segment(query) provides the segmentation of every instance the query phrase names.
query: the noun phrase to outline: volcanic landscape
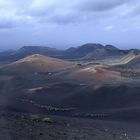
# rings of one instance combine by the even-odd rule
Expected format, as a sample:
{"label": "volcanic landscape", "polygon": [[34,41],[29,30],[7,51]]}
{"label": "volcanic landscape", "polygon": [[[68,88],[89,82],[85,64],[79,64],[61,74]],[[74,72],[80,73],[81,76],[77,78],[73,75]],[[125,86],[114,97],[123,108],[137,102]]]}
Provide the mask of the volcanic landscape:
{"label": "volcanic landscape", "polygon": [[[111,45],[104,46],[100,44],[94,44],[87,44],[78,47],[65,50],[59,50],[47,47],[31,46],[25,46],[18,50],[2,52],[0,54],[0,108],[1,112],[0,131],[1,131],[0,138],[4,140],[22,139],[23,135],[27,139],[56,140],[54,139],[67,140],[65,139],[72,140],[91,140],[95,139],[106,140],[121,139],[126,140],[140,140],[139,133],[135,126],[140,127],[136,124],[140,122],[140,50],[135,49],[125,50],[121,50]],[[48,116],[54,120],[49,124],[45,124],[39,121],[39,119],[44,116]],[[29,116],[37,115],[41,116],[35,119],[38,121],[33,121]],[[5,124],[11,129],[2,128]],[[22,127],[27,133],[25,134],[21,131]],[[15,133],[13,133],[18,131],[19,135]]]}

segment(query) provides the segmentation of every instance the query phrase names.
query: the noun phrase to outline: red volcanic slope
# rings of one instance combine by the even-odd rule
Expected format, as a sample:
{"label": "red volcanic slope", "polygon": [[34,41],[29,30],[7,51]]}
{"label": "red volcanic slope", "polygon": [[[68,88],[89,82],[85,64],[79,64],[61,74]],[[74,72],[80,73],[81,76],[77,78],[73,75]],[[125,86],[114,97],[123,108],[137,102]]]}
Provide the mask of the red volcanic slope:
{"label": "red volcanic slope", "polygon": [[120,80],[124,77],[121,77],[121,73],[120,72],[112,71],[105,69],[105,68],[92,65],[93,66],[89,66],[85,68],[81,68],[74,71],[69,74],[68,76],[70,79],[85,80],[83,81],[88,80]]}
{"label": "red volcanic slope", "polygon": [[65,69],[72,66],[74,64],[71,62],[65,61],[58,59],[54,58],[41,55],[35,54],[36,55],[32,55],[25,58],[17,61],[8,65],[7,64],[4,68],[3,67],[4,71],[9,72],[21,73],[25,73],[42,72],[51,72],[58,71],[64,69]]}

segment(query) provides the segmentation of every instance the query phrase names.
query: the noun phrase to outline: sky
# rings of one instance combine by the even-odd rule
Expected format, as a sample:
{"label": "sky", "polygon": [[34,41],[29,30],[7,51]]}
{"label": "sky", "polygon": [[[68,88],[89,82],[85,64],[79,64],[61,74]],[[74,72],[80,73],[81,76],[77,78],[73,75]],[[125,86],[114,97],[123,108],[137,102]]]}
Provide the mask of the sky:
{"label": "sky", "polygon": [[64,49],[69,47],[73,47],[88,43],[92,43],[111,44],[123,49],[128,48],[140,48],[140,0],[69,0],[8,0],[0,0],[0,50],[9,49],[13,49],[18,48],[24,46],[44,46],[55,47],[60,49]]}

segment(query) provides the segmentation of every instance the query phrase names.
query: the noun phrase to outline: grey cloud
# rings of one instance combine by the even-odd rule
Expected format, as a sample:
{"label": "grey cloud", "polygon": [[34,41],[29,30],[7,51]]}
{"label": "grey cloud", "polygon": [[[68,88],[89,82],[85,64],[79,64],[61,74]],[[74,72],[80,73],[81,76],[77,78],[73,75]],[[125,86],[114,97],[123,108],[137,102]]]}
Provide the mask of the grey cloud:
{"label": "grey cloud", "polygon": [[20,22],[14,19],[6,18],[0,18],[0,28],[3,29],[8,29],[16,27],[22,23],[18,23]]}
{"label": "grey cloud", "polygon": [[132,6],[131,10],[128,12],[128,15],[133,16],[139,16],[140,14],[140,2],[137,2],[136,5]]}
{"label": "grey cloud", "polygon": [[48,20],[59,24],[67,24],[74,23],[78,20],[77,19],[74,15],[65,15],[59,16],[61,15],[57,16],[59,15],[55,15],[53,16]]}
{"label": "grey cloud", "polygon": [[85,1],[82,1],[84,2],[78,5],[79,9],[89,11],[103,12],[106,11],[113,9],[119,6],[121,6],[126,3],[128,3],[132,0],[89,0]]}
{"label": "grey cloud", "polygon": [[[70,1],[64,0],[6,0],[0,0],[0,41],[3,40],[3,44],[6,44],[4,40],[7,40],[12,46],[16,45],[18,39],[18,45],[23,44],[37,44],[47,44],[48,42],[51,44],[55,43],[59,45],[60,44],[74,44],[78,41],[84,43],[84,42],[115,43],[125,44],[126,40],[127,44],[140,43],[138,36],[140,32],[139,25],[140,21],[139,16],[140,12],[139,8],[140,3],[139,0],[72,0]],[[130,34],[133,34],[133,36],[136,40],[129,38]],[[8,32],[1,32],[2,29],[8,29]],[[136,28],[133,23],[138,23]],[[127,19],[123,17],[127,15]],[[105,30],[105,28],[108,29],[110,30]]]}
{"label": "grey cloud", "polygon": [[[88,21],[98,20],[99,18],[103,19],[109,17],[113,18],[118,15],[119,11],[119,8],[118,10],[116,14],[117,15],[111,15],[114,9],[125,4],[129,4],[131,2],[132,6],[133,5],[133,1],[137,1],[135,0],[72,0],[69,2],[65,0],[54,0],[50,1],[42,0],[27,0],[23,1],[19,0],[13,0],[11,4],[11,0],[6,0],[8,1],[6,4],[8,3],[8,9],[5,10],[5,12],[13,11],[14,10],[16,11],[13,15],[8,17],[12,22],[12,26],[15,25],[15,26],[20,24],[23,25],[23,21],[25,22],[29,22],[33,24],[40,24],[45,22],[46,20],[46,24],[50,22],[55,22],[53,23],[60,24],[79,23]],[[14,24],[13,18],[14,19],[16,18],[20,18],[18,19],[18,23]],[[50,2],[50,4],[47,3]],[[15,22],[17,22],[16,19]],[[6,25],[7,27],[7,22]]]}
{"label": "grey cloud", "polygon": [[[56,0],[56,3],[53,4],[48,6],[49,5],[44,6],[43,8],[31,9],[32,11],[31,10],[28,14],[34,17],[40,21],[53,22],[59,24],[79,23],[89,21],[97,20],[101,18],[101,19],[108,18],[113,18],[117,17],[121,13],[120,9],[116,10],[114,15],[114,9],[121,7],[124,7],[122,6],[126,5],[126,8],[132,7],[130,6],[136,3],[133,1],[138,1],[136,0],[70,0],[72,1],[68,4],[71,6],[67,6],[67,2],[63,0]],[[130,9],[131,11],[131,8]]]}
{"label": "grey cloud", "polygon": [[12,24],[8,22],[2,22],[4,23],[0,23],[0,29],[5,29],[14,28],[15,26],[15,24]]}

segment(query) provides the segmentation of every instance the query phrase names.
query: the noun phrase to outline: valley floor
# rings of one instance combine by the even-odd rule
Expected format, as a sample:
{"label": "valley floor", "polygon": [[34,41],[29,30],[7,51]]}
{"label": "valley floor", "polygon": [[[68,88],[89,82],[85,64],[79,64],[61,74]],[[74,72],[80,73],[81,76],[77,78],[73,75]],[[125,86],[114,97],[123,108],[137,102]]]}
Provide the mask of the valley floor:
{"label": "valley floor", "polygon": [[139,123],[116,122],[110,121],[93,120],[89,119],[73,118],[66,117],[52,116],[48,116],[54,121],[51,123],[47,123],[40,121],[35,121],[31,120],[31,114],[9,112],[5,112],[5,111],[0,113],[0,140],[140,140],[140,127]]}

